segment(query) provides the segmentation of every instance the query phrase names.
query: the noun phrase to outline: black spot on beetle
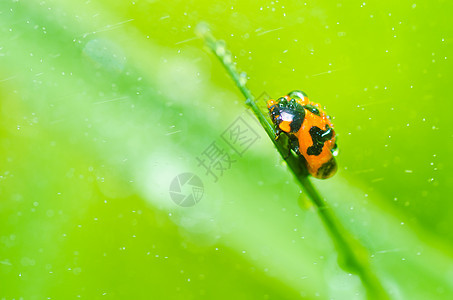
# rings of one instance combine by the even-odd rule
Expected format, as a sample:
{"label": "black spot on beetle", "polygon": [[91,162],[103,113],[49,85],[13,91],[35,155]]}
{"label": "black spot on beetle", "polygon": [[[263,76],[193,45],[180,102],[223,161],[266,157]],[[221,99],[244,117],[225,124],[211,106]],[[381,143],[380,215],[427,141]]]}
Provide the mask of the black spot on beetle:
{"label": "black spot on beetle", "polygon": [[318,169],[317,173],[317,177],[320,178],[326,178],[330,177],[336,172],[337,166],[335,159],[332,157],[329,161],[325,163]]}
{"label": "black spot on beetle", "polygon": [[302,112],[299,111],[294,113],[292,122],[290,124],[290,128],[292,133],[298,132],[301,127],[303,122],[305,118],[305,114],[302,109]]}
{"label": "black spot on beetle", "polygon": [[316,115],[319,116],[320,116],[320,113],[318,109],[314,106],[310,104],[306,104],[308,105],[304,105],[304,108]]}
{"label": "black spot on beetle", "polygon": [[328,126],[326,130],[319,129],[321,128],[314,126],[310,128],[309,132],[313,142],[312,146],[308,147],[307,152],[308,155],[313,155],[317,156],[321,154],[325,142],[329,140],[333,137],[333,130],[329,127]]}

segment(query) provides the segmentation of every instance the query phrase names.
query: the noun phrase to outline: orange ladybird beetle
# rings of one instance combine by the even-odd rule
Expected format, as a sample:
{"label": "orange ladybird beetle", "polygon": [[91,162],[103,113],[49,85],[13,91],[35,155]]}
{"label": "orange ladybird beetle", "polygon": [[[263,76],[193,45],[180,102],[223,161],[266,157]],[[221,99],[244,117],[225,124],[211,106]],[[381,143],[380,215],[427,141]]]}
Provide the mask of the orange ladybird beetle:
{"label": "orange ladybird beetle", "polygon": [[271,99],[267,103],[268,110],[276,131],[276,138],[278,138],[282,132],[285,132],[289,139],[289,147],[298,155],[303,156],[309,174],[317,178],[324,179],[331,177],[336,173],[337,167],[335,159],[337,152],[336,135],[329,116],[321,109],[319,104],[310,101],[305,93],[296,89],[287,95],[276,100]]}

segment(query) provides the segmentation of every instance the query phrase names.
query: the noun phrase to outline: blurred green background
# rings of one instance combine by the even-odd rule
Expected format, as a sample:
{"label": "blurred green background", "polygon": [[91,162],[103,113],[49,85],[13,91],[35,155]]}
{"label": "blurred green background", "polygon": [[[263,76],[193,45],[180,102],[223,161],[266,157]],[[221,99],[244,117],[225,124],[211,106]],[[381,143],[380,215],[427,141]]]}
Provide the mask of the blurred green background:
{"label": "blurred green background", "polygon": [[[210,23],[214,35],[226,41],[240,69],[249,75],[248,85],[257,98],[264,93],[275,98],[295,89],[304,90],[313,101],[320,102],[333,117],[339,139],[339,173],[329,181],[312,180],[345,227],[369,250],[370,264],[392,299],[453,299],[453,203],[450,198],[453,182],[452,88],[452,4],[447,1],[303,1],[118,1],[0,1],[0,299],[365,299],[365,290],[358,277],[342,270],[337,263],[337,253],[315,210],[298,204],[301,191],[262,129],[246,111],[243,98],[216,58],[207,50],[193,32],[200,20]],[[205,185],[202,200],[192,207],[180,207],[171,200],[168,187],[176,175],[186,172],[196,173]],[[242,156],[232,151],[220,136],[239,116],[261,136]],[[214,141],[235,161],[216,180],[196,161]]]}

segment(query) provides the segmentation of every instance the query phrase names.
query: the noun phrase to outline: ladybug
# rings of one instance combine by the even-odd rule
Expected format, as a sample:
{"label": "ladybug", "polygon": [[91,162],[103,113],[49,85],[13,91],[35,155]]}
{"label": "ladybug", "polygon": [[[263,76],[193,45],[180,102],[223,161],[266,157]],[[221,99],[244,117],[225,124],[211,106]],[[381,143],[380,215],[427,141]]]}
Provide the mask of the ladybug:
{"label": "ladybug", "polygon": [[277,140],[283,131],[288,137],[290,149],[294,151],[297,155],[303,157],[309,174],[320,179],[326,179],[336,174],[337,166],[335,159],[337,153],[336,135],[329,116],[321,109],[319,104],[310,101],[305,93],[299,90],[295,90],[277,100],[270,99],[267,103],[270,117],[275,127],[276,135]]}

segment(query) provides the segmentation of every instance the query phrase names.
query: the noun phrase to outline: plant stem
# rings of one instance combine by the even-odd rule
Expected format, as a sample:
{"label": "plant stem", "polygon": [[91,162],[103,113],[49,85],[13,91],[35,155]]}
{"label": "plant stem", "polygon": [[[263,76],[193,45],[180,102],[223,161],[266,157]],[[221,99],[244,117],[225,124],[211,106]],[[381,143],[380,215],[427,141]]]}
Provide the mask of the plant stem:
{"label": "plant stem", "polygon": [[297,156],[293,155],[288,155],[289,150],[281,142],[276,140],[276,136],[273,127],[256,104],[253,95],[246,85],[246,77],[244,73],[239,74],[235,66],[232,61],[232,54],[228,51],[224,42],[220,40],[216,40],[211,33],[207,24],[202,23],[197,26],[196,32],[205,42],[211,51],[215,54],[246,99],[246,104],[250,107],[264,129],[304,191],[313,202],[331,238],[338,253],[338,260],[340,267],[347,271],[358,275],[366,289],[369,299],[388,299],[388,296],[376,275],[371,271],[368,252],[342,225],[333,212],[326,204],[317,191],[310,180],[305,166]]}

